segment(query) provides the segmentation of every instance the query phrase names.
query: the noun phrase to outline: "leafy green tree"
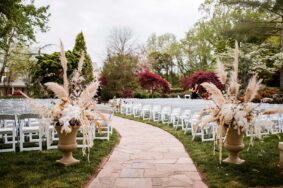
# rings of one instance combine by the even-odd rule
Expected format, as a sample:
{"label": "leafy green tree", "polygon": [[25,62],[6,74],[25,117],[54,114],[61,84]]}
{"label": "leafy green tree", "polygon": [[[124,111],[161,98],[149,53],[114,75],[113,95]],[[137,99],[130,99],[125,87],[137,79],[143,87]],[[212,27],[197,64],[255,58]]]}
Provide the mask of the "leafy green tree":
{"label": "leafy green tree", "polygon": [[169,54],[165,53],[161,53],[156,51],[149,54],[149,57],[148,57],[152,65],[154,72],[160,75],[162,75],[166,77],[166,79],[169,79],[169,74],[170,68],[169,70],[171,63],[172,65],[172,58]]}
{"label": "leafy green tree", "polygon": [[[241,46],[241,51],[239,65],[239,78],[243,88],[247,86],[249,78],[253,75],[257,74],[263,81],[264,84],[268,84],[272,80],[274,75],[279,69],[281,65],[282,59],[282,54],[278,52],[278,47],[273,45],[269,42],[265,42],[261,44],[247,43],[243,43]],[[218,55],[220,59],[227,63],[233,61],[233,53],[234,53],[232,48],[228,48],[227,51],[222,53]]]}
{"label": "leafy green tree", "polygon": [[[283,4],[282,0],[206,0],[203,6],[208,9],[213,10],[217,7],[222,7],[220,11],[223,13],[228,12],[234,19],[230,22],[234,24],[230,29],[225,31],[227,35],[228,34],[232,36],[239,41],[242,42],[254,43],[259,45],[272,37],[276,36],[280,37],[281,54],[283,51]],[[280,72],[280,87],[283,88],[283,63],[281,63]],[[279,53],[279,47],[278,50]]]}
{"label": "leafy green tree", "polygon": [[101,74],[102,96],[102,100],[107,100],[114,97],[114,96],[119,97],[125,97],[129,94],[126,94],[130,92],[132,93],[137,87],[137,80],[136,71],[138,62],[138,58],[136,56],[130,55],[124,55],[120,54],[116,55],[111,55],[109,54],[106,60]]}
{"label": "leafy green tree", "polygon": [[35,7],[33,3],[27,3],[26,1],[16,0],[10,0],[8,1],[0,1],[0,50],[3,55],[3,60],[2,67],[0,71],[0,81],[4,73],[8,60],[10,56],[11,47],[17,43],[27,44],[35,41],[35,33],[37,29],[44,32],[48,29],[46,25],[48,21],[50,14],[47,12],[49,7],[47,6]]}
{"label": "leafy green tree", "polygon": [[[47,93],[43,85],[47,82],[56,82],[62,84],[63,76],[63,71],[62,67],[60,63],[60,54],[59,52],[55,52],[51,54],[44,54],[40,56],[37,56],[37,62],[35,66],[33,67],[32,72],[32,77],[33,85],[32,92],[31,94],[36,97],[49,97],[50,95],[51,94]],[[66,57],[68,62],[67,67],[68,65],[68,77],[77,66],[77,62],[79,58],[79,54],[75,54],[70,51],[66,51]]]}
{"label": "leafy green tree", "polygon": [[88,83],[92,81],[93,79],[93,71],[92,62],[90,57],[88,53],[87,54],[87,49],[86,44],[83,33],[81,31],[77,36],[75,41],[75,45],[73,49],[73,53],[77,55],[81,55],[82,53],[82,51],[85,55],[85,61],[83,67],[82,73],[85,79],[85,82],[83,83]]}
{"label": "leafy green tree", "polygon": [[155,35],[157,34],[152,34],[147,41],[147,52],[149,61],[150,61],[155,72],[159,74],[164,76],[172,85],[176,85],[178,82],[178,75],[179,73],[183,74],[184,72],[184,65],[183,56],[181,48],[181,44],[177,41],[176,36],[170,33],[166,33],[159,36]]}
{"label": "leafy green tree", "polygon": [[[32,80],[34,84],[33,91],[33,96],[43,97],[47,97],[51,95],[44,90],[43,84],[47,82],[53,82],[62,83],[63,71],[60,62],[60,52],[55,52],[51,54],[44,54],[37,57],[37,62],[32,71]],[[93,80],[93,70],[90,58],[87,52],[86,43],[84,39],[83,33],[82,32],[77,35],[74,48],[71,52],[70,50],[66,52],[66,57],[68,62],[67,67],[68,65],[67,74],[69,78],[75,69],[77,69],[78,63],[83,51],[85,55],[85,60],[82,71],[82,74],[85,80],[82,84],[86,84]]]}
{"label": "leafy green tree", "polygon": [[17,79],[21,78],[25,83],[28,91],[30,90],[32,84],[31,81],[31,76],[32,68],[35,66],[36,62],[34,57],[32,54],[31,50],[27,47],[24,45],[18,44],[14,47],[12,47],[11,52],[11,56],[8,61],[7,64],[7,72],[6,70],[5,75],[7,78],[7,86],[9,86],[11,82]]}

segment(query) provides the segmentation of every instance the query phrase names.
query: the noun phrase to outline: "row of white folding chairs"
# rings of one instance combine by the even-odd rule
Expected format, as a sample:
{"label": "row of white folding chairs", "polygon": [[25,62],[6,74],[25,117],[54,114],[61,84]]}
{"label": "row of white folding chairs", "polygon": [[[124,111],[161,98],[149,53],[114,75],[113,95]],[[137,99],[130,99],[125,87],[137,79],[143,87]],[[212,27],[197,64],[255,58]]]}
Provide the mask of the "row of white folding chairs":
{"label": "row of white folding chairs", "polygon": [[[20,149],[20,151],[41,150],[42,146],[42,138],[41,136],[42,134],[39,128],[39,121],[38,123],[39,116],[36,114],[23,114],[17,115],[1,114],[0,117],[1,124],[0,129],[0,134],[3,140],[3,145],[8,144],[13,146],[11,148],[7,148],[5,147],[0,149],[0,152],[16,151],[16,144],[19,143]],[[25,147],[26,142],[26,138],[28,138],[29,142],[37,144],[35,145],[37,146],[29,147]],[[18,140],[15,139],[18,138]]]}
{"label": "row of white folding chairs", "polygon": [[[40,126],[40,119],[39,115],[35,114],[8,115],[0,115],[0,120],[1,124],[0,129],[0,134],[3,140],[3,149],[1,146],[0,152],[5,152],[16,151],[16,144],[19,143],[20,151],[42,150],[42,142],[45,135],[46,141],[47,149],[52,149],[57,148],[57,145],[53,145],[53,143],[58,141],[58,137],[53,125],[48,126],[47,130],[43,130]],[[109,140],[112,133],[113,132],[112,127],[112,118],[113,114],[110,114],[106,123],[101,120],[97,120],[100,122],[102,129],[99,134],[96,126],[92,126],[91,135],[91,139],[104,139]],[[76,140],[82,140],[82,136],[78,136]],[[78,144],[78,147],[86,147],[82,144]],[[32,147],[28,146],[24,146],[28,143],[30,146],[32,142]],[[80,128],[79,132],[82,133],[82,128]],[[12,145],[10,148],[6,147],[8,145]],[[28,140],[28,142],[25,141]]]}
{"label": "row of white folding chairs", "polygon": [[[199,111],[195,111],[194,113],[191,113],[191,110],[184,110],[181,116],[180,113],[180,108],[173,108],[171,112],[170,107],[165,107],[161,108],[161,105],[144,105],[141,109],[141,104],[134,105],[128,105],[127,111],[126,115],[133,115],[136,117],[141,117],[145,120],[161,121],[163,123],[172,123],[175,128],[182,127],[182,129],[185,133],[190,132],[195,137],[201,137],[202,141],[210,141],[214,140],[215,136],[215,132],[218,124],[212,122],[208,124],[203,128],[199,126],[193,131],[192,129],[193,125],[197,122]],[[261,121],[269,120],[274,122],[273,126],[269,128],[265,127],[261,127],[260,134],[257,133],[257,135],[263,135],[268,133],[275,134],[283,132],[283,118],[281,118],[281,115],[277,115],[267,116],[267,115],[259,118],[255,123],[257,124]],[[246,131],[246,136],[250,136],[249,131]],[[258,132],[258,130],[253,130]],[[265,119],[261,118],[265,117]]]}
{"label": "row of white folding chairs", "polygon": [[192,131],[192,127],[196,122],[200,111],[202,107],[190,107],[194,109],[193,114],[191,109],[184,109],[182,112],[182,108],[178,107],[162,106],[158,104],[154,105],[145,104],[147,105],[137,104],[127,104],[122,111],[127,115],[132,115],[135,117],[141,117],[145,120],[151,120],[155,122],[161,122],[164,124],[172,124],[174,128],[181,127],[184,133],[190,132],[195,136],[200,136],[202,139],[202,141],[209,141],[214,140],[215,132],[216,127],[214,123],[210,123],[203,129],[197,128],[197,131]]}
{"label": "row of white folding chairs", "polygon": [[[194,137],[198,136],[202,138],[202,141],[210,141],[214,140],[215,136],[215,132],[217,127],[217,124],[213,122],[208,124],[203,128],[197,126],[196,130],[192,131],[192,127],[196,122],[198,118],[199,111],[204,107],[204,104],[210,104],[201,102],[203,101],[198,100],[193,107],[188,108],[192,110],[183,110],[182,114],[180,114],[180,107],[171,108],[170,106],[161,106],[160,103],[167,104],[168,101],[163,103],[158,100],[151,100],[145,99],[143,104],[139,103],[142,100],[135,100],[130,103],[126,103],[124,107],[124,111],[126,115],[133,115],[136,117],[141,117],[145,120],[161,121],[163,123],[171,123],[176,128],[181,127],[185,133],[190,132],[192,133]],[[283,119],[281,115],[275,115],[271,116],[266,116],[270,120],[274,122],[274,124],[269,131],[270,133],[274,134],[278,133],[283,132]],[[273,107],[279,105],[265,104],[264,103],[264,107],[267,108]],[[266,129],[264,129],[260,132],[266,133]],[[185,107],[184,103],[182,103],[182,107]],[[246,135],[249,136],[248,132],[246,132]],[[151,102],[151,104],[147,103]],[[205,117],[202,118],[205,119]]]}
{"label": "row of white folding chairs", "polygon": [[255,126],[253,126],[254,128],[250,130],[246,130],[245,132],[246,136],[250,137],[250,136],[254,135],[255,136],[259,136],[259,137],[264,135],[273,134],[283,133],[283,115],[281,114],[275,114],[271,115],[260,115],[256,118],[254,122]]}
{"label": "row of white folding chairs", "polygon": [[[112,121],[114,115],[113,111],[107,118],[107,122],[101,119],[97,119],[97,121],[101,126],[101,130],[98,130],[98,127],[94,125],[90,127],[86,127],[85,129],[90,129],[88,130],[83,130],[83,127],[80,127],[77,137],[77,141],[80,142],[77,146],[78,148],[82,148],[88,146],[82,143],[81,143],[83,139],[83,131],[88,131],[88,132],[90,135],[90,140],[108,140],[109,142],[110,138],[110,137],[113,132]],[[56,143],[54,146],[54,142],[57,142],[58,140],[57,132],[55,131],[54,126],[49,126],[49,129],[47,135],[47,149],[56,149],[57,147]],[[91,148],[92,146],[92,142],[91,142],[89,143],[88,143]]]}

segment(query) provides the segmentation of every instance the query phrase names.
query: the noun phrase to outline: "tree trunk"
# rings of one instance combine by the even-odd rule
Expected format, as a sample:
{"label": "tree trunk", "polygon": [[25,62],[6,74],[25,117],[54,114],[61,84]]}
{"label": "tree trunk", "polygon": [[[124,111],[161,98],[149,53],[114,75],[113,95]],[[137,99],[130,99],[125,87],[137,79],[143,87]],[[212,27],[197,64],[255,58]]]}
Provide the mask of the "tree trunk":
{"label": "tree trunk", "polygon": [[14,33],[12,30],[11,35],[7,40],[8,40],[7,42],[7,46],[5,46],[4,51],[4,57],[2,67],[0,71],[0,83],[2,82],[2,78],[4,74],[5,69],[7,64],[9,53],[12,40]]}
{"label": "tree trunk", "polygon": [[2,81],[2,77],[4,76],[4,72],[7,64],[8,58],[8,56],[9,50],[5,50],[4,53],[4,57],[2,67],[0,73],[0,84]]}
{"label": "tree trunk", "polygon": [[[280,89],[283,89],[283,62],[281,63],[280,74]],[[281,53],[283,53],[283,16],[281,16],[281,22],[282,20],[281,27]]]}

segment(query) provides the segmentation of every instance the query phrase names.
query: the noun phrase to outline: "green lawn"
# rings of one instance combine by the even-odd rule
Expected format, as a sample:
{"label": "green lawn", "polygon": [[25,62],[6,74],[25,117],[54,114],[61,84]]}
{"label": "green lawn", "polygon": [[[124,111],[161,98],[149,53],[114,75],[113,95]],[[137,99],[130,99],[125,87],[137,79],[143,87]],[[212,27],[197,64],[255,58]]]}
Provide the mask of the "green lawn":
{"label": "green lawn", "polygon": [[[283,171],[278,166],[279,157],[278,142],[283,140],[282,138],[283,134],[279,134],[281,138],[275,135],[268,136],[262,140],[256,140],[253,148],[252,146],[248,152],[247,149],[249,138],[245,138],[246,147],[240,154],[241,158],[246,160],[246,164],[240,165],[219,164],[218,152],[215,157],[213,154],[213,142],[202,142],[199,140],[192,141],[192,136],[189,134],[185,136],[182,130],[176,130],[170,126],[150,121],[144,121],[140,118],[134,118],[129,116],[117,115],[118,116],[142,122],[158,127],[170,133],[180,140],[202,174],[206,183],[211,187],[223,187],[227,188],[232,187],[238,188],[239,187],[245,187],[262,186],[266,187],[283,186]],[[228,153],[224,150],[223,154],[223,158],[227,157]]]}
{"label": "green lawn", "polygon": [[86,184],[92,175],[94,175],[102,159],[110,153],[119,139],[118,132],[114,131],[111,137],[110,141],[95,140],[94,146],[90,152],[90,162],[87,161],[86,157],[83,158],[81,148],[74,152],[74,157],[82,161],[79,165],[68,167],[59,166],[55,164],[56,160],[61,158],[62,154],[57,149],[53,150],[36,151],[9,153],[0,153],[0,188],[7,188],[20,187],[18,188],[36,187],[45,188],[43,187],[62,188],[69,187],[76,188],[81,187]]}

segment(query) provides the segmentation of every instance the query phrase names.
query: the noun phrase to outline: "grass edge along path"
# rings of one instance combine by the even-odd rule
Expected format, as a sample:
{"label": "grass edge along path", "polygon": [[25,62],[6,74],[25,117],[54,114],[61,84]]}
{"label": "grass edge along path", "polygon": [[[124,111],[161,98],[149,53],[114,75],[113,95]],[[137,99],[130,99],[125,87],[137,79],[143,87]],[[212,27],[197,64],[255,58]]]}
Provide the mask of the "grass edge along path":
{"label": "grass edge along path", "polygon": [[34,151],[10,153],[0,153],[0,187],[5,187],[9,188],[18,187],[38,187],[43,188],[48,187],[59,188],[70,188],[86,186],[89,181],[98,173],[101,166],[101,162],[110,154],[111,154],[116,145],[119,143],[120,137],[119,133],[115,129],[109,140],[95,140],[93,146],[90,151],[90,162],[87,161],[87,157],[83,157],[81,149],[79,148],[73,153],[75,158],[80,160],[82,162],[78,165],[67,167],[59,166],[54,162],[62,157],[62,153],[56,149],[52,150]]}
{"label": "grass edge along path", "polygon": [[[188,133],[186,136],[181,129],[177,130],[170,126],[148,120],[142,120],[142,118],[135,118],[132,116],[127,116],[119,114],[116,114],[116,116],[149,124],[160,128],[168,132],[177,138],[182,143],[202,175],[209,187],[233,188],[246,187],[253,187],[257,186],[264,187],[274,187],[283,185],[283,171],[278,167],[279,157],[278,142],[283,141],[283,134],[279,134],[279,136],[274,135],[270,135],[261,140],[257,139],[256,140],[253,147],[250,147],[249,151],[247,150],[249,142],[249,138],[244,138],[245,146],[244,150],[240,154],[240,158],[247,160],[243,165],[219,164],[218,151],[214,157],[213,152],[213,142],[203,142],[199,139],[192,141],[192,136]],[[223,159],[229,155],[224,148],[223,155]]]}

